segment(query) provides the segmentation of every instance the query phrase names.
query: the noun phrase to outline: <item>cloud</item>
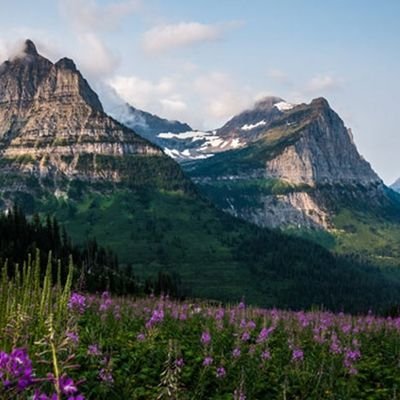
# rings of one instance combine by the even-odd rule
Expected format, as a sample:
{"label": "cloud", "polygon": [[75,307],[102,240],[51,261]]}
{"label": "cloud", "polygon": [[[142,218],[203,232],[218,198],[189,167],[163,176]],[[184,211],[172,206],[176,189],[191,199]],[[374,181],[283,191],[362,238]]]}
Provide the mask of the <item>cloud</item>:
{"label": "cloud", "polygon": [[173,98],[169,98],[161,99],[160,101],[164,109],[168,112],[174,112],[176,113],[181,112],[187,110],[188,107],[186,103],[177,97]]}
{"label": "cloud", "polygon": [[217,72],[213,72],[197,77],[194,82],[193,88],[197,94],[201,97],[203,105],[205,109],[205,117],[217,123],[221,122],[250,106],[254,103],[254,95],[250,89],[245,87],[238,87],[233,81],[228,74]]}
{"label": "cloud", "polygon": [[163,98],[173,95],[174,83],[170,78],[163,78],[156,82],[155,82],[132,75],[133,76],[117,76],[109,80],[108,81],[109,85],[126,101],[136,107],[143,108],[149,107],[156,99],[159,103],[159,98]]}
{"label": "cloud", "polygon": [[158,53],[167,51],[178,48],[185,47],[195,44],[214,41],[221,39],[227,30],[238,25],[238,23],[219,24],[209,25],[196,22],[182,22],[177,24],[163,25],[157,26],[145,32],[142,37],[142,45],[145,50],[150,53]]}
{"label": "cloud", "polygon": [[121,98],[135,107],[154,113],[164,118],[181,120],[198,129],[212,129],[221,125],[234,115],[252,106],[256,100],[254,90],[248,87],[240,85],[227,73],[217,71],[205,72],[201,70],[189,71],[183,70],[179,73],[156,80],[144,79],[135,75],[129,76],[117,76],[108,80],[108,83]]}
{"label": "cloud", "polygon": [[79,44],[79,51],[77,51],[76,58],[86,72],[93,77],[101,78],[103,79],[115,71],[120,62],[119,57],[102,41],[100,37],[93,33],[88,32],[86,33],[82,33],[77,36]]}
{"label": "cloud", "polygon": [[68,19],[75,29],[85,32],[90,31],[110,31],[117,29],[123,18],[137,11],[141,4],[141,0],[128,0],[105,5],[100,5],[94,0],[59,0],[60,8],[65,17]]}
{"label": "cloud", "polygon": [[308,92],[316,92],[327,91],[339,88],[340,87],[342,83],[341,79],[335,77],[331,75],[325,74],[318,74],[309,81],[306,86],[305,90]]}

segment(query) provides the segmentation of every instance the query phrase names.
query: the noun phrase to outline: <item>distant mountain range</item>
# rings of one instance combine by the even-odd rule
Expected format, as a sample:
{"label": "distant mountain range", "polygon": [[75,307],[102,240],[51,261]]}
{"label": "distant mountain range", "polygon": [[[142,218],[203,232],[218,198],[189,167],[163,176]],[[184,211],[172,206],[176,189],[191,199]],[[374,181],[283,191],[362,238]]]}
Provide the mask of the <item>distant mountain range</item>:
{"label": "distant mountain range", "polygon": [[115,118],[153,143],[163,148],[166,154],[180,162],[210,158],[214,154],[244,147],[252,141],[286,110],[291,109],[292,105],[287,103],[281,98],[269,97],[258,102],[252,110],[245,111],[226,123],[222,128],[211,131],[202,131],[194,130],[188,125],[178,121],[170,121],[135,108],[126,104],[112,109],[110,113]]}
{"label": "distant mountain range", "polygon": [[[355,199],[361,193],[375,197],[368,204],[389,200],[381,181],[354,149],[346,147],[351,139],[325,101],[318,100],[309,105],[293,107],[279,99],[266,99],[216,131],[197,136],[188,125],[169,121],[129,107],[122,122],[133,127],[135,131],[106,114],[98,97],[70,59],[64,58],[54,63],[41,56],[32,42],[27,40],[22,54],[0,65],[0,208],[5,211],[17,202],[28,214],[55,215],[77,243],[92,237],[115,251],[123,264],[132,266],[136,274],[145,277],[163,271],[179,278],[187,294],[223,300],[233,300],[245,296],[248,301],[262,305],[299,308],[323,304],[331,309],[365,310],[373,305],[382,309],[395,301],[399,286],[397,281],[353,257],[337,256],[315,243],[248,223],[244,211],[253,208],[261,220],[266,221],[258,205],[269,193],[263,192],[271,180],[280,184],[272,188],[276,191],[288,177],[283,173],[285,148],[294,158],[292,177],[297,179],[291,190],[315,201],[319,206],[319,184],[336,184],[335,175],[346,192],[345,181],[351,184]],[[171,149],[189,155],[183,164],[205,194],[224,209],[225,196],[231,198],[231,213],[243,218],[238,219],[217,209],[199,190],[174,160],[168,156],[163,143],[168,143]],[[329,160],[329,153],[319,156],[326,164],[316,169],[306,147],[312,144],[319,152],[342,148],[342,157],[335,165]],[[238,191],[243,186],[247,205],[240,205],[240,196],[223,195],[213,196],[207,187],[217,190],[229,180]],[[333,140],[331,144],[314,132],[317,128]],[[172,147],[182,142],[194,148]],[[313,182],[318,183],[318,192],[313,192]],[[326,225],[331,224],[331,215],[326,215]],[[302,170],[302,159],[309,161]],[[359,183],[361,192],[353,190]],[[183,139],[184,132],[191,132]]]}

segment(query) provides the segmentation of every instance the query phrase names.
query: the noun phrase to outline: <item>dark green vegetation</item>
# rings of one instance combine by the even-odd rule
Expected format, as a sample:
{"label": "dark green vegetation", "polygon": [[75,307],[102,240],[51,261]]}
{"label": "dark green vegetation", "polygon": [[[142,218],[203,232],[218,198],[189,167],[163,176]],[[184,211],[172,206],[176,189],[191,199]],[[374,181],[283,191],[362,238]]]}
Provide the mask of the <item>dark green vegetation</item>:
{"label": "dark green vegetation", "polygon": [[33,208],[44,215],[48,214],[56,216],[58,221],[65,226],[73,239],[78,244],[95,238],[100,244],[109,246],[118,256],[121,263],[129,267],[133,274],[141,279],[155,276],[160,272],[167,274],[179,283],[179,294],[212,298],[226,301],[240,299],[243,295],[250,302],[261,305],[297,308],[320,305],[337,310],[366,310],[371,307],[382,312],[396,302],[399,286],[391,282],[378,270],[355,258],[337,257],[322,247],[311,242],[269,230],[264,230],[220,212],[208,202],[200,198],[189,184],[189,190],[175,190],[143,188],[101,183],[93,185],[75,180],[70,185],[65,197],[56,198],[48,193],[38,200],[33,200]]}
{"label": "dark green vegetation", "polygon": [[61,282],[65,282],[70,262],[73,260],[76,266],[75,274],[76,284],[80,289],[92,292],[107,290],[120,294],[170,293],[175,296],[179,296],[179,279],[164,272],[155,272],[146,279],[141,281],[134,273],[131,266],[120,266],[116,253],[107,248],[100,246],[95,239],[83,239],[79,241],[79,245],[73,244],[64,227],[61,227],[57,219],[48,217],[42,220],[37,213],[29,220],[19,208],[14,207],[14,209],[0,216],[0,263],[5,266],[5,270],[10,277],[16,275],[18,267],[29,265],[32,259],[40,266],[40,275],[43,276],[48,265],[52,265],[52,275],[55,280],[57,273]]}

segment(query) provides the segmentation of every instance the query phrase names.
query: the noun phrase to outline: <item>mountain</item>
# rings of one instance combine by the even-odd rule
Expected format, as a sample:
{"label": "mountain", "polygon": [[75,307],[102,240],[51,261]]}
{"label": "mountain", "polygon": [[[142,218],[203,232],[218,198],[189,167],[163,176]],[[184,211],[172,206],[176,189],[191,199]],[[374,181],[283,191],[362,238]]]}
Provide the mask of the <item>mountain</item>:
{"label": "mountain", "polygon": [[290,109],[292,105],[277,97],[267,97],[258,102],[253,109],[245,111],[232,119],[219,129],[208,131],[193,130],[189,125],[176,121],[167,120],[125,104],[110,110],[110,114],[121,123],[136,131],[138,134],[164,149],[166,154],[182,163],[190,161],[209,158],[217,153],[240,148],[257,139],[259,133],[263,132],[275,119],[280,117],[284,111]]}
{"label": "mountain", "polygon": [[391,185],[391,188],[396,191],[399,192],[400,192],[400,179],[399,179]]}
{"label": "mountain", "polygon": [[[396,241],[400,236],[400,198],[390,189],[386,187],[367,161],[358,152],[351,133],[323,97],[306,104],[283,107],[278,115],[272,114],[270,119],[251,120],[252,125],[257,127],[256,133],[247,138],[247,145],[243,148],[218,154],[209,159],[185,164],[186,170],[207,196],[223,210],[261,226],[278,227],[295,231],[318,229],[326,230],[331,237],[330,246],[345,251],[364,251],[373,252],[375,257],[390,256],[395,263],[399,262]],[[242,113],[229,122],[238,120],[237,126],[243,123],[242,116],[258,112],[259,104],[253,110]]]}
{"label": "mountain", "polygon": [[40,55],[31,41],[26,41],[23,53],[0,66],[0,207],[6,211],[16,202],[28,213],[50,214],[63,224],[76,243],[95,237],[101,245],[108,246],[117,253],[122,264],[131,265],[136,274],[145,278],[162,271],[179,278],[187,294],[223,300],[237,299],[244,295],[248,301],[263,305],[299,308],[319,303],[333,309],[365,310],[373,305],[381,310],[396,299],[397,282],[388,280],[380,271],[356,259],[335,256],[324,248],[308,241],[266,229],[262,229],[221,212],[201,196],[176,162],[166,155],[162,150],[106,114],[98,97],[71,60],[64,58],[54,64]]}

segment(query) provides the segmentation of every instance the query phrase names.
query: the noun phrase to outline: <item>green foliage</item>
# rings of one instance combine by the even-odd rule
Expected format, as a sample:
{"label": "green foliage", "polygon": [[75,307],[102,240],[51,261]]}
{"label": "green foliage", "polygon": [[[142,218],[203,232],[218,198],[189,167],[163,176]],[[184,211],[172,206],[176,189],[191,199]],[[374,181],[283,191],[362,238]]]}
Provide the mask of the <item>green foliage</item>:
{"label": "green foliage", "polygon": [[[126,189],[110,194],[85,193],[80,200],[54,200],[41,204],[40,211],[56,216],[77,243],[96,237],[98,243],[106,244],[117,254],[121,263],[132,267],[135,278],[145,281],[145,290],[156,289],[157,285],[150,282],[161,271],[177,278],[170,284],[170,293],[229,301],[237,300],[244,296],[253,303],[265,306],[282,306],[294,308],[316,304],[339,310],[366,310],[371,307],[379,311],[393,304],[397,289],[396,283],[390,283],[381,272],[356,259],[336,257],[323,248],[307,241],[273,231],[261,229],[222,213],[205,201],[195,196],[175,191],[137,190],[133,191]],[[99,275],[94,273],[87,282],[92,278]]]}

